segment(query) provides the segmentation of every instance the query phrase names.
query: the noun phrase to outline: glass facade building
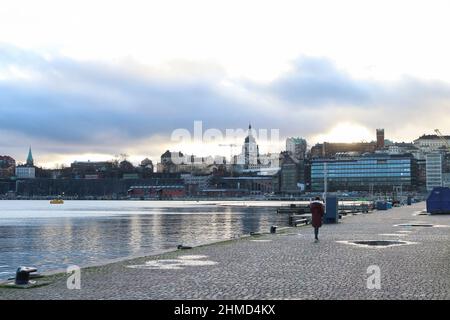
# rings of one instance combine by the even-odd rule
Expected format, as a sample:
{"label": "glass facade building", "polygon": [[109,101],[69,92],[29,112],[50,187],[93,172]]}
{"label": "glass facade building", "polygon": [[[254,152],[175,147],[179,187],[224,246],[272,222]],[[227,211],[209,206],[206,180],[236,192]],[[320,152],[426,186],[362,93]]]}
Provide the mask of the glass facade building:
{"label": "glass facade building", "polygon": [[392,191],[394,186],[402,186],[403,190],[413,190],[416,186],[416,169],[414,157],[405,155],[400,156],[376,155],[372,155],[368,156],[363,156],[355,158],[331,159],[317,159],[312,161],[311,168],[311,187],[312,191],[324,191],[325,169],[327,178],[327,188],[329,192],[338,191],[368,191],[372,189],[374,191]]}

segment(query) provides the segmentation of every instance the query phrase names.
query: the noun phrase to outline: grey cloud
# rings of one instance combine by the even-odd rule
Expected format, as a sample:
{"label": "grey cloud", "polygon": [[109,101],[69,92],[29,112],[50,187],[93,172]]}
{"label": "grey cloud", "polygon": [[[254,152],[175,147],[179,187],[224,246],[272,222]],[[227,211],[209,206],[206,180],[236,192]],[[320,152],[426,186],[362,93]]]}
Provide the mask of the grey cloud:
{"label": "grey cloud", "polygon": [[[168,140],[173,129],[182,128],[192,129],[194,120],[203,120],[205,128],[243,128],[251,120],[257,128],[280,128],[281,136],[294,135],[308,136],[324,131],[337,122],[349,119],[371,127],[398,128],[407,124],[397,120],[406,118],[409,125],[419,121],[433,123],[446,120],[436,115],[448,109],[447,104],[450,100],[450,88],[448,84],[436,81],[425,81],[405,77],[397,82],[388,84],[369,80],[357,80],[336,68],[330,61],[323,58],[303,57],[294,63],[292,71],[264,86],[236,80],[234,85],[246,89],[249,95],[260,99],[246,100],[220,88],[221,77],[203,77],[177,79],[160,77],[146,72],[135,72],[136,65],[129,70],[97,62],[80,62],[60,56],[45,58],[38,54],[6,45],[0,45],[0,73],[12,64],[31,71],[38,80],[0,80],[0,129],[16,137],[16,142],[28,145],[26,139],[46,141],[48,151],[65,153],[70,148],[72,153],[93,150],[112,153],[155,136],[167,136]],[[7,143],[0,142],[0,149],[7,147]],[[256,100],[265,103],[264,109]],[[433,110],[431,115],[426,110]]]}
{"label": "grey cloud", "polygon": [[47,60],[39,56],[16,49],[7,48],[6,52],[0,49],[0,68],[9,64],[17,64],[24,68],[28,68],[44,77],[37,82],[18,81],[8,82],[0,82],[0,125],[2,129],[51,140],[75,144],[124,143],[158,134],[168,134],[176,128],[191,128],[194,120],[202,120],[208,127],[225,128],[233,128],[239,125],[245,126],[248,119],[268,124],[271,116],[258,113],[257,106],[247,104],[223,94],[217,89],[216,84],[200,80],[196,81],[170,81],[145,77],[97,63],[81,63],[65,58]]}
{"label": "grey cloud", "polygon": [[329,60],[322,58],[303,57],[292,63],[293,67],[291,71],[275,80],[267,86],[260,87],[259,89],[265,92],[269,92],[285,102],[292,104],[314,107],[326,105],[359,104],[370,104],[373,100],[373,95],[374,83],[361,82],[353,79],[345,73],[337,69]]}
{"label": "grey cloud", "polygon": [[282,75],[267,85],[259,86],[252,84],[247,84],[247,88],[269,95],[295,108],[304,109],[314,107],[314,108],[337,107],[343,106],[352,108],[375,109],[381,106],[398,109],[409,108],[413,106],[418,109],[423,108],[428,104],[450,99],[450,87],[448,83],[436,80],[422,80],[405,75],[396,81],[390,82],[385,82],[368,79],[357,79],[339,69],[329,59],[304,56],[293,62],[291,71]]}

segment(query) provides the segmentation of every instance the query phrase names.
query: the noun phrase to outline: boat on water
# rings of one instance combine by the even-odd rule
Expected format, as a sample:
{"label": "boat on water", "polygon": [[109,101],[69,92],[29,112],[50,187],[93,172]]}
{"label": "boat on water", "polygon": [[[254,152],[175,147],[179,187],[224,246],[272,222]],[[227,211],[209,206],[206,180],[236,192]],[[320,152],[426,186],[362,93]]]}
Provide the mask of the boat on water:
{"label": "boat on water", "polygon": [[63,204],[64,202],[64,200],[62,199],[52,199],[50,202],[50,204]]}

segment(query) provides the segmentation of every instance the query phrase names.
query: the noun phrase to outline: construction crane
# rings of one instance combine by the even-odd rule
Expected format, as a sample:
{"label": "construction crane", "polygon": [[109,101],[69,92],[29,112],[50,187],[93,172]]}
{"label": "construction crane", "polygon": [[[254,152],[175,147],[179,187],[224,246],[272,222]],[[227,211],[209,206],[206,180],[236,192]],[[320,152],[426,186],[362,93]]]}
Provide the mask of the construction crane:
{"label": "construction crane", "polygon": [[442,134],[439,129],[436,129],[434,130],[437,135],[444,143],[448,151],[450,152],[450,144],[449,144],[447,139]]}

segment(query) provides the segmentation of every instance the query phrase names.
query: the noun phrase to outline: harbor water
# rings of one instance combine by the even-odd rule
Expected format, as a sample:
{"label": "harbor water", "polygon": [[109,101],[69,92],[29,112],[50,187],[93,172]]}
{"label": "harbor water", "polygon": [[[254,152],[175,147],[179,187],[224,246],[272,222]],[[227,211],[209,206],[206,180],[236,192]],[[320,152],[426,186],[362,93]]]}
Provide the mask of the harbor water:
{"label": "harbor water", "polygon": [[269,231],[271,225],[285,226],[289,222],[286,215],[277,215],[275,207],[289,204],[276,201],[232,202],[208,201],[67,201],[63,204],[51,204],[47,201],[6,201],[0,201],[0,279],[6,279],[13,276],[18,266],[35,266],[41,271],[48,271],[64,269],[70,265],[88,266],[131,257],[156,254],[175,249],[180,244],[192,246],[230,239],[252,232]]}

